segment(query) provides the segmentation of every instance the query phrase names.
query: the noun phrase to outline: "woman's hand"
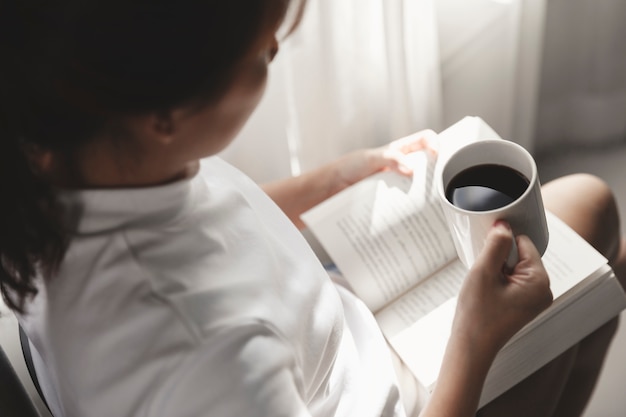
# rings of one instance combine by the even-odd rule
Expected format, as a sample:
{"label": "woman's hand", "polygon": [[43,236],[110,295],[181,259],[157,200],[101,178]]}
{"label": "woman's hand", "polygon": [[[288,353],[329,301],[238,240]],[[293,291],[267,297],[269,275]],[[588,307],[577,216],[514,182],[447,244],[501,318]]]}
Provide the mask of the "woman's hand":
{"label": "woman's hand", "polygon": [[312,207],[347,187],[370,175],[383,170],[393,170],[409,176],[412,172],[411,168],[402,163],[406,155],[414,151],[433,149],[431,145],[436,135],[432,130],[425,130],[395,141],[387,145],[377,148],[354,151],[334,161],[299,176],[277,181],[262,185],[265,191],[287,215],[298,228],[305,227],[300,218],[301,214]]}
{"label": "woman's hand", "polygon": [[334,182],[331,187],[333,192],[337,192],[379,171],[390,170],[406,175],[412,175],[412,167],[405,164],[406,155],[416,151],[425,150],[435,153],[433,145],[436,134],[433,130],[424,130],[394,141],[384,146],[368,149],[358,150],[347,154],[333,162],[335,174],[332,178]]}
{"label": "woman's hand", "polygon": [[490,231],[484,249],[471,269],[460,292],[453,332],[468,338],[471,343],[475,343],[488,350],[499,350],[514,334],[551,304],[552,296],[547,273],[541,261],[541,257],[528,237],[520,236],[516,239],[519,255],[519,261],[513,270],[505,273],[503,266],[508,256],[512,243],[513,235],[507,223],[500,221]]}
{"label": "woman's hand", "polygon": [[511,273],[504,273],[503,269],[513,241],[512,232],[506,223],[498,222],[490,231],[484,248],[465,280],[458,298],[456,314],[437,383],[429,401],[419,417],[470,417],[475,415],[483,385],[490,367],[498,351],[521,328],[551,304],[552,300],[548,277],[536,248],[526,236],[516,238],[520,260]]}

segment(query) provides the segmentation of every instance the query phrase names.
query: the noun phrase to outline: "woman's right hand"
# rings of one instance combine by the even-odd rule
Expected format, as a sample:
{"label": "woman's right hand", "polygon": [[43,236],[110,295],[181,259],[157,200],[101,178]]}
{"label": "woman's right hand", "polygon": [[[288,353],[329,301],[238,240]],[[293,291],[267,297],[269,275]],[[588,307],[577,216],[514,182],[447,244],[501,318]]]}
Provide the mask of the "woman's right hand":
{"label": "woman's right hand", "polygon": [[538,252],[528,237],[520,236],[516,239],[519,255],[519,261],[513,270],[505,272],[503,266],[508,256],[514,237],[507,223],[500,221],[494,225],[487,238],[484,248],[469,273],[460,292],[452,334],[465,339],[465,343],[470,343],[472,347],[494,355],[514,334],[551,304],[553,298],[549,285],[549,279]]}
{"label": "woman's right hand", "polygon": [[504,273],[503,269],[514,238],[509,226],[503,222],[498,222],[489,233],[484,247],[465,280],[459,295],[453,327],[437,382],[429,401],[420,414],[421,417],[469,417],[475,415],[483,385],[489,369],[497,353],[514,334],[551,304],[552,298],[548,277],[536,248],[526,236],[517,237],[519,260],[513,271]]}

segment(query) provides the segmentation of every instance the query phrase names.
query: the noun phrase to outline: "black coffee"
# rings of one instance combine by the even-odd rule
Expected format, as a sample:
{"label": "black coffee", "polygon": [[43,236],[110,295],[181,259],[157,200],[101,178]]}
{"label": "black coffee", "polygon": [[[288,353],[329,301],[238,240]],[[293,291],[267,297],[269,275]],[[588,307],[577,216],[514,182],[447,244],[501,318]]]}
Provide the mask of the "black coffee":
{"label": "black coffee", "polygon": [[495,164],[484,164],[467,168],[453,177],[446,189],[446,197],[451,203],[460,208],[472,211],[486,211],[503,207],[513,202],[525,192],[529,185],[529,180],[521,173],[509,167]]}

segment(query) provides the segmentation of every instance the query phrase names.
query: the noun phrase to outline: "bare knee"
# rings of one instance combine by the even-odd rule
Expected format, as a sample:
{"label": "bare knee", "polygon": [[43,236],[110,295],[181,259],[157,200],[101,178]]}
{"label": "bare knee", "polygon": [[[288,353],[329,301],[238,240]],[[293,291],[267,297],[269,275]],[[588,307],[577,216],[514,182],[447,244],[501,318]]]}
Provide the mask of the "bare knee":
{"label": "bare knee", "polygon": [[600,252],[612,262],[617,259],[621,240],[619,212],[614,194],[606,182],[595,176],[588,174],[574,174],[557,179],[546,184],[543,188],[543,195],[545,207],[567,223]]}
{"label": "bare knee", "polygon": [[617,256],[613,259],[611,259],[611,265],[620,283],[625,290],[626,288],[626,238],[622,237],[618,251]]}
{"label": "bare knee", "polygon": [[609,347],[618,330],[620,320],[620,316],[618,315],[601,326],[582,340],[579,345],[579,349],[576,366],[579,371],[588,372],[598,372],[601,367]]}

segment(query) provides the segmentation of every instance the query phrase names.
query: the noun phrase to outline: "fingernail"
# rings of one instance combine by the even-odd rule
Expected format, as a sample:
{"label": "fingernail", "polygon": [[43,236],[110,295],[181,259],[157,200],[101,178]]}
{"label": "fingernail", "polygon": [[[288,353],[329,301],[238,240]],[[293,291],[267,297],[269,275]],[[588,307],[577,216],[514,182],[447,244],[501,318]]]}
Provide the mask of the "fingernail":
{"label": "fingernail", "polygon": [[495,228],[496,227],[500,226],[505,228],[510,231],[511,229],[510,225],[507,221],[503,220],[497,220],[494,224]]}
{"label": "fingernail", "polygon": [[403,164],[399,164],[398,167],[399,170],[404,174],[409,175],[413,173],[413,169],[408,166]]}

